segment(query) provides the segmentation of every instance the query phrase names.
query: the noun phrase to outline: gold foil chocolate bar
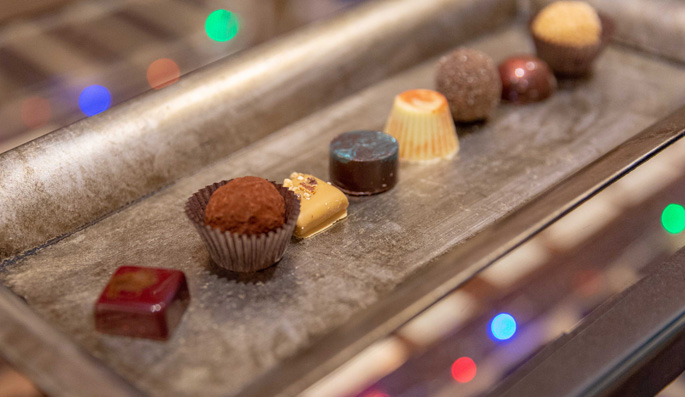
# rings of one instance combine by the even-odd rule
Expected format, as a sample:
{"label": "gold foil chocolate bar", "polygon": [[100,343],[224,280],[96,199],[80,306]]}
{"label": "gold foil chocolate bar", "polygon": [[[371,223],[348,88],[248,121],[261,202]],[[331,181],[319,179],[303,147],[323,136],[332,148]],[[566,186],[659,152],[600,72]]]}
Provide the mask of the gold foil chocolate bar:
{"label": "gold foil chocolate bar", "polygon": [[313,236],[329,228],[337,221],[343,219],[347,216],[348,199],[340,190],[326,182],[311,175],[295,172],[290,175],[290,178],[284,180],[283,186],[291,189],[300,198],[300,212],[295,228],[294,235],[299,238],[305,238]]}

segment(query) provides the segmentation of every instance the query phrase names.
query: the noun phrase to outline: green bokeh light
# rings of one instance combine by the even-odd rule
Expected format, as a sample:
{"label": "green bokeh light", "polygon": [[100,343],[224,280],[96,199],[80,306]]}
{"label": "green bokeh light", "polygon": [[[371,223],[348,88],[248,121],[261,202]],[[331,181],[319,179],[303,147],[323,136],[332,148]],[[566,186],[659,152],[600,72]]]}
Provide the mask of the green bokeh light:
{"label": "green bokeh light", "polygon": [[682,232],[685,228],[685,209],[682,205],[674,204],[669,204],[664,210],[661,217],[662,224],[665,230],[672,234],[676,234]]}
{"label": "green bokeh light", "polygon": [[205,24],[205,29],[208,36],[213,40],[220,42],[228,41],[234,38],[239,32],[239,19],[237,14],[223,9],[219,9],[211,13],[207,18]]}

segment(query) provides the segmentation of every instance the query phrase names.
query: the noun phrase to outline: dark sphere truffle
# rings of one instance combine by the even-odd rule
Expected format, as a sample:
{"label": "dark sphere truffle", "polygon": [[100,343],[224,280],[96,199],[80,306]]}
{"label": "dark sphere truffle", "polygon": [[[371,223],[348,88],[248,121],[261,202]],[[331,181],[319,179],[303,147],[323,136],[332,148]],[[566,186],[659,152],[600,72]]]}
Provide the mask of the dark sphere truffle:
{"label": "dark sphere truffle", "polygon": [[485,119],[499,103],[501,95],[501,82],[497,68],[493,60],[488,55],[476,50],[465,48],[461,48],[445,56],[440,59],[436,76],[437,90],[447,98],[454,120],[462,122],[470,122]]}
{"label": "dark sphere truffle", "polygon": [[502,99],[509,102],[517,104],[522,104],[541,101],[549,97],[556,90],[556,80],[549,66],[543,60],[531,55],[522,55],[508,58],[498,66],[502,82]]}
{"label": "dark sphere truffle", "polygon": [[285,223],[285,202],[283,197],[272,183],[259,177],[247,176],[234,179],[218,189],[212,194],[205,211],[205,223],[213,228],[240,234],[259,234],[266,233],[279,227]]}

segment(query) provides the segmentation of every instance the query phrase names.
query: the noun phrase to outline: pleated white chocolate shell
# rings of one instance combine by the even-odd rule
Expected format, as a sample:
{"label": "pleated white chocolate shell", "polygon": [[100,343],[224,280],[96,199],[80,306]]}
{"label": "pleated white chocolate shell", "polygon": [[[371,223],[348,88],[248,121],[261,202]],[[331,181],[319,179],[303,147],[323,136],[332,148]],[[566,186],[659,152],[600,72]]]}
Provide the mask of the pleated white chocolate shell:
{"label": "pleated white chocolate shell", "polygon": [[459,143],[452,117],[447,105],[433,111],[421,111],[407,108],[399,103],[400,99],[396,98],[393,108],[388,118],[384,132],[396,138],[399,144],[399,158],[402,160],[420,162],[430,162],[442,159],[452,159],[459,150]]}

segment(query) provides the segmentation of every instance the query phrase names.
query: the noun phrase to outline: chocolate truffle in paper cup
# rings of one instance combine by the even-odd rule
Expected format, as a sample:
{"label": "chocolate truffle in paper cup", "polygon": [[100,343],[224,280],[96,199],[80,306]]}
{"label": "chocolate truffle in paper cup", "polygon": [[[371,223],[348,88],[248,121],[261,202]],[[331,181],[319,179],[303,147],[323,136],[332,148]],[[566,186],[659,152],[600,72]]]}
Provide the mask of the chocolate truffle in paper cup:
{"label": "chocolate truffle in paper cup", "polygon": [[216,265],[225,269],[237,272],[253,272],[264,269],[278,262],[284,254],[293,232],[300,210],[300,203],[295,194],[281,185],[255,177],[242,177],[209,185],[195,193],[186,203],[185,212],[202,239]]}
{"label": "chocolate truffle in paper cup", "polygon": [[547,63],[558,76],[577,77],[589,73],[596,58],[604,49],[608,43],[614,31],[614,26],[610,18],[595,11],[593,7],[582,1],[557,1],[545,7],[530,21],[529,29],[536,48],[537,55]]}

